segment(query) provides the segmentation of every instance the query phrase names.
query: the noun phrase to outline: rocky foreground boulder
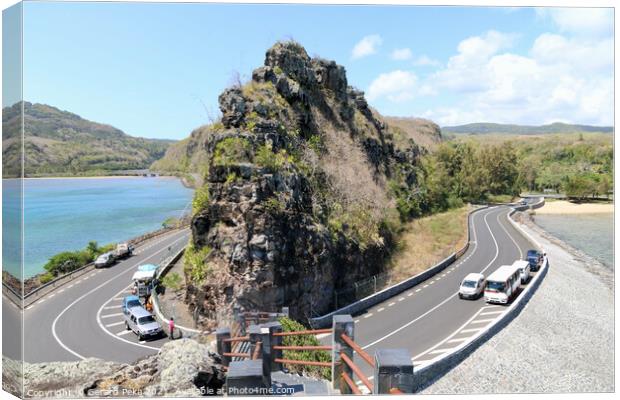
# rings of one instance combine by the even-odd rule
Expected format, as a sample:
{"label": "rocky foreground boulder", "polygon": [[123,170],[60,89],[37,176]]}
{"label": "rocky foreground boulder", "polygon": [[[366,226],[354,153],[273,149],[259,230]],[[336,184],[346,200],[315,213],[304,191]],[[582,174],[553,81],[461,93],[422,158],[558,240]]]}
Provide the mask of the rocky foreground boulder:
{"label": "rocky foreground boulder", "polygon": [[330,311],[334,306],[335,291],[339,291],[339,304],[354,297],[353,283],[382,272],[393,245],[393,226],[398,217],[396,192],[413,193],[417,182],[417,163],[422,150],[406,132],[391,130],[379,114],[368,105],[362,92],[348,85],[345,67],[328,60],[309,57],[304,48],[296,42],[279,42],[266,52],[265,65],[253,71],[251,82],[226,89],[219,97],[222,120],[202,130],[203,146],[205,153],[205,186],[197,191],[192,222],[192,239],[184,257],[188,286],[186,302],[213,326],[231,314],[232,307],[237,305],[246,310],[274,311],[288,305],[292,317],[301,320]]}
{"label": "rocky foreground boulder", "polygon": [[193,339],[181,339],[165,344],[158,354],[147,357],[130,364],[107,362],[97,359],[88,359],[76,362],[23,363],[23,376],[20,365],[15,361],[3,357],[3,380],[18,388],[23,377],[25,397],[123,397],[144,396],[148,397],[163,396],[197,396],[217,393],[223,386],[225,378],[218,355],[212,352],[212,347]]}

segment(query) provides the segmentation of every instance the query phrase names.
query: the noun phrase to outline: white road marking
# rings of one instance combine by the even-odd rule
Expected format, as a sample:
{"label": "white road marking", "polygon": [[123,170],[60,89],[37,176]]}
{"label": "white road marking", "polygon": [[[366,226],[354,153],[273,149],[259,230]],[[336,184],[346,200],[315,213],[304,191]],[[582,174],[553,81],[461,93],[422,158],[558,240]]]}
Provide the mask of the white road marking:
{"label": "white road marking", "polygon": [[382,307],[378,309],[377,312],[381,312],[385,310],[385,309],[386,308]]}
{"label": "white road marking", "polygon": [[[451,300],[459,293],[457,291],[449,296],[441,302],[418,317],[412,320],[382,337],[361,348],[366,349],[392,336],[423,318]],[[491,261],[481,272],[482,273],[486,271],[496,260],[499,255],[499,246],[488,223],[487,218],[490,213],[485,214],[483,219],[490,233],[495,245],[496,250],[494,258]],[[477,245],[474,251],[478,249]],[[472,222],[473,225],[473,219]],[[475,228],[474,231],[475,234]]]}
{"label": "white road marking", "polygon": [[455,348],[446,348],[444,349],[440,349],[429,352],[428,354],[440,354],[451,351]]}
{"label": "white road marking", "polygon": [[415,293],[411,292],[410,292],[406,295],[409,297],[413,295]]}
{"label": "white road marking", "polygon": [[48,294],[48,298],[51,298],[55,296],[56,294],[57,293],[53,293],[49,295]]}
{"label": "white road marking", "polygon": [[425,288],[426,288],[430,285],[428,284],[427,284],[422,287]]}
{"label": "white road marking", "polygon": [[460,342],[470,339],[470,337],[466,337],[465,338],[461,338],[449,340],[445,343],[453,343]]}
{"label": "white road marking", "polygon": [[395,302],[392,302],[387,305],[389,306],[391,306],[395,305]]}
{"label": "white road marking", "polygon": [[121,322],[117,322],[105,325],[107,327],[111,327],[121,325],[125,323],[125,321],[119,321]]}
{"label": "white road marking", "polygon": [[399,297],[401,298],[398,298],[399,303],[400,302],[404,300],[406,298],[402,297]]}
{"label": "white road marking", "polygon": [[[164,251],[167,251],[167,248],[158,251],[140,261],[141,262],[136,263],[122,272],[105,281],[76,299],[61,311],[56,317],[53,322],[51,330],[54,337],[58,344],[70,353],[84,361],[85,357],[71,349],[61,341],[56,331],[56,326],[60,318],[71,308],[76,304],[99,289],[113,281],[123,276],[129,272],[133,272],[134,268],[159,254]],[[120,338],[106,330],[102,325],[100,321],[98,322],[104,331],[116,338],[131,344],[138,345]],[[181,237],[178,239],[172,242],[171,247],[182,240],[186,240],[185,235],[185,231],[181,231]],[[159,348],[148,346],[141,346],[155,350],[159,350]],[[101,309],[96,313],[100,316]]]}
{"label": "white road marking", "polygon": [[492,308],[497,308],[502,306],[496,305],[488,305],[486,306],[485,306],[481,308],[482,310]]}
{"label": "white road marking", "polygon": [[471,324],[475,324],[486,323],[491,322],[495,320],[496,319],[492,318],[490,319],[476,320],[469,323]]}
{"label": "white road marking", "polygon": [[356,324],[360,322],[359,318],[358,320],[355,320],[354,323],[356,323]]}
{"label": "white road marking", "polygon": [[131,333],[133,333],[133,331],[129,330],[126,330],[116,333],[117,336],[121,336]]}
{"label": "white road marking", "polygon": [[483,327],[479,328],[477,328],[467,329],[462,330],[458,333],[463,333],[476,332],[481,330],[485,328]]}
{"label": "white road marking", "polygon": [[118,316],[122,316],[124,314],[120,313],[114,313],[112,314],[102,315],[99,317],[104,318],[109,318]]}
{"label": "white road marking", "polygon": [[365,315],[364,318],[365,319],[370,318],[373,314],[374,313],[369,313]]}
{"label": "white road marking", "polygon": [[32,308],[33,306],[34,305],[29,305],[31,306],[26,307],[26,310],[28,310]]}
{"label": "white road marking", "polygon": [[123,300],[123,297],[115,297],[111,300]]}
{"label": "white road marking", "polygon": [[416,292],[419,292],[423,289],[416,289]]}
{"label": "white road marking", "polygon": [[121,306],[119,305],[115,306],[107,306],[102,308],[105,309],[107,310],[110,309],[117,309]]}
{"label": "white road marking", "polygon": [[490,311],[479,314],[481,316],[491,315],[495,314],[502,313],[505,311],[503,310],[498,310],[496,311]]}

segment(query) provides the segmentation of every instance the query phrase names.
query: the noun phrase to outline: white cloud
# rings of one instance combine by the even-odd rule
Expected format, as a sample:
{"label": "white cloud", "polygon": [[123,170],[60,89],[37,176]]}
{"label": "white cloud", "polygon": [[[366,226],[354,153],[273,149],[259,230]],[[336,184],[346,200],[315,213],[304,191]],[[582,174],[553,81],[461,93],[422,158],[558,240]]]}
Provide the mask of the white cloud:
{"label": "white cloud", "polygon": [[403,102],[413,99],[416,86],[418,79],[414,73],[408,71],[398,70],[380,74],[370,85],[367,91],[367,98],[371,101],[384,97],[392,102]]}
{"label": "white cloud", "polygon": [[440,62],[434,59],[432,59],[426,55],[421,55],[413,61],[413,65],[418,66],[439,66]]}
{"label": "white cloud", "polygon": [[612,8],[548,8],[538,10],[539,15],[550,17],[561,32],[573,34],[580,36],[610,36],[613,31],[614,17]]}
{"label": "white cloud", "polygon": [[547,33],[541,35],[534,41],[528,55],[519,55],[504,51],[511,46],[514,36],[493,32],[484,35],[465,39],[457,47],[458,52],[450,58],[446,66],[440,69],[418,85],[427,91],[453,95],[459,99],[450,105],[427,111],[425,116],[436,120],[441,126],[481,121],[536,124],[557,121],[609,125],[613,123],[613,40],[604,38],[593,40],[583,37],[573,37]]}
{"label": "white cloud", "polygon": [[409,48],[403,48],[401,49],[395,49],[391,54],[391,58],[395,60],[408,60],[410,59],[414,56]]}
{"label": "white cloud", "polygon": [[358,59],[370,55],[377,53],[377,48],[381,45],[383,41],[380,35],[369,35],[361,39],[354,47],[352,51],[352,59]]}

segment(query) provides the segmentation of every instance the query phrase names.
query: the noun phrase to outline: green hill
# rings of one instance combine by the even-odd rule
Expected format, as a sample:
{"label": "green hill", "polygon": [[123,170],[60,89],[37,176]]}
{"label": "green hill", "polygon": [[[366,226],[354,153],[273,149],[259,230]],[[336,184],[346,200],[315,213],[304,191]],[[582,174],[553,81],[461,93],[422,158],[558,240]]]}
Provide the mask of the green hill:
{"label": "green hill", "polygon": [[[173,141],[141,138],[129,136],[122,131],[111,126],[86,120],[77,115],[48,105],[24,102],[24,171],[26,176],[70,176],[97,175],[135,169],[146,169],[156,160],[162,157]],[[19,171],[21,148],[21,102],[3,109],[3,177],[19,177]]]}
{"label": "green hill", "polygon": [[552,124],[537,126],[509,124],[485,123],[473,123],[456,126],[446,126],[441,128],[442,132],[452,134],[507,134],[526,135],[549,134],[574,133],[583,132],[594,132],[613,133],[613,127],[607,127],[572,124],[568,124],[557,122]]}

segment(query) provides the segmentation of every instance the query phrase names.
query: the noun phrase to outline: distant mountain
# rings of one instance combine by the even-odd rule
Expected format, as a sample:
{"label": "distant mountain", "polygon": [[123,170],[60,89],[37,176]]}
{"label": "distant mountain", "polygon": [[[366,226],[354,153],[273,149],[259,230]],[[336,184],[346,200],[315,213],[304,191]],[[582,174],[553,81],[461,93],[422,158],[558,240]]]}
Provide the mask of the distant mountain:
{"label": "distant mountain", "polygon": [[[26,176],[57,175],[89,175],[103,174],[121,170],[146,169],[156,160],[162,157],[168,148],[174,141],[133,137],[111,126],[86,120],[77,115],[48,105],[24,102],[24,168]],[[21,148],[21,102],[3,109],[2,117],[3,123],[3,177],[19,177],[19,171]]]}
{"label": "distant mountain", "polygon": [[558,122],[547,125],[537,126],[508,124],[486,123],[473,123],[456,126],[447,126],[441,128],[443,133],[464,134],[516,134],[523,135],[548,134],[586,132],[594,132],[613,133],[613,127],[603,127],[586,125],[568,124]]}

